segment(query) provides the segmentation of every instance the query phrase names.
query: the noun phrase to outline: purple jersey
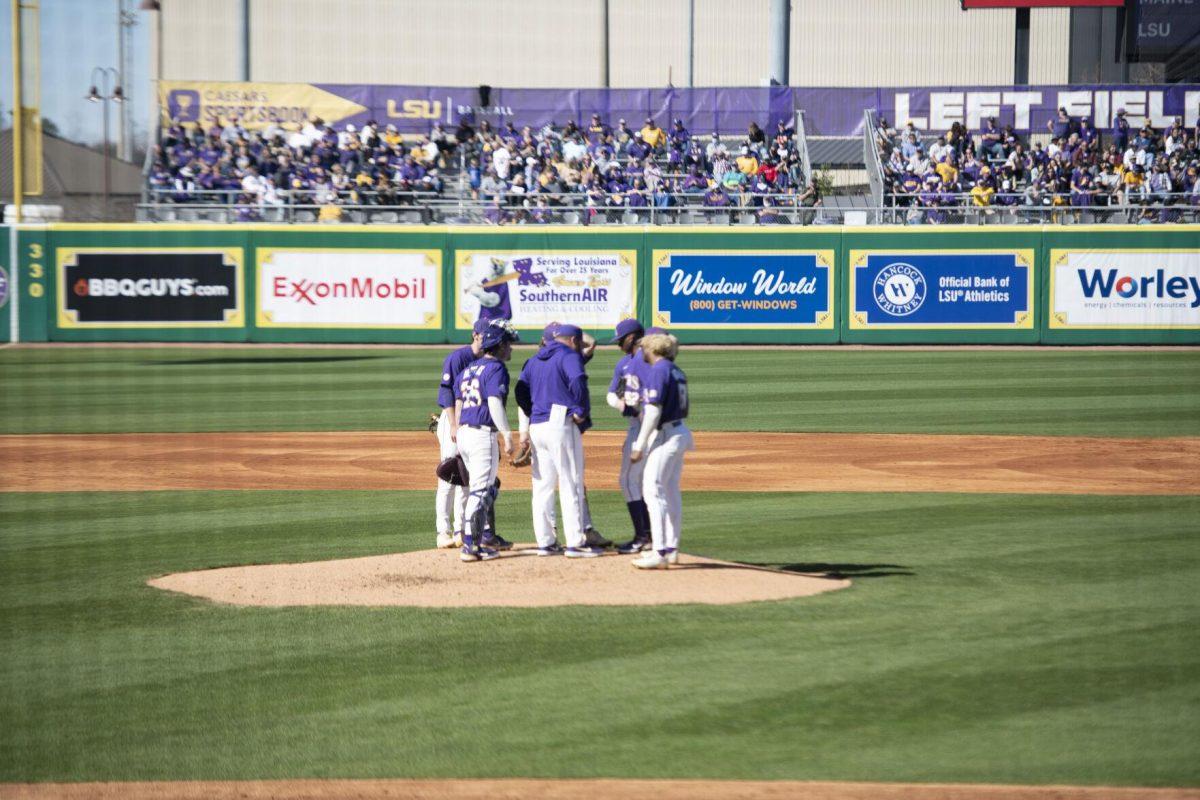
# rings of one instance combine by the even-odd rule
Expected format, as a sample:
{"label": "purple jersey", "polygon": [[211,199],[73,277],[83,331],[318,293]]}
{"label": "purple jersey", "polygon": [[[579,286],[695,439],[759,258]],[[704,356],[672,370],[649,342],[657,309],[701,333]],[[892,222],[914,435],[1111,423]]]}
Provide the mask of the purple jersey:
{"label": "purple jersey", "polygon": [[[489,287],[485,287],[485,291],[492,292],[499,296],[499,302],[496,306],[490,307],[481,305],[479,319],[490,321],[500,319],[509,321],[512,317],[512,311],[509,293],[509,287],[507,283],[502,283]],[[480,283],[486,283],[490,278]]]}
{"label": "purple jersey", "polygon": [[506,402],[509,388],[509,373],[504,363],[491,357],[484,357],[474,361],[464,369],[454,384],[454,399],[462,401],[462,408],[459,420],[460,425],[466,425],[496,429],[488,403],[489,397],[499,397],[502,403]]}
{"label": "purple jersey", "polygon": [[517,401],[534,424],[549,421],[552,405],[565,405],[568,414],[589,417],[590,405],[586,374],[581,355],[570,347],[558,341],[552,341],[540,349],[536,355],[525,363],[517,383]]}
{"label": "purple jersey", "polygon": [[454,385],[460,373],[477,357],[470,345],[456,349],[451,352],[444,361],[437,402],[441,408],[447,408],[453,406],[455,401]]}
{"label": "purple jersey", "polygon": [[659,422],[659,428],[669,423],[684,419],[688,416],[688,395],[686,375],[680,368],[668,359],[663,358],[649,368],[643,395],[645,404],[661,406],[662,412]]}
{"label": "purple jersey", "polygon": [[616,365],[609,391],[618,394],[625,404],[623,416],[636,418],[643,401],[642,392],[650,366],[645,362],[640,347],[633,352],[620,358]]}

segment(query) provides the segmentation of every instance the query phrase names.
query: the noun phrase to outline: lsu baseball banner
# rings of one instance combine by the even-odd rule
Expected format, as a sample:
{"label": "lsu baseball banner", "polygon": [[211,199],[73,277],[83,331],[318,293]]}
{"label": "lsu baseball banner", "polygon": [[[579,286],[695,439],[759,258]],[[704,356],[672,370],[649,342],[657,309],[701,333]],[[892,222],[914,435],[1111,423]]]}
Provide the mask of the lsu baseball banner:
{"label": "lsu baseball banner", "polygon": [[546,125],[586,124],[594,112],[613,128],[624,117],[635,130],[648,115],[665,127],[678,117],[694,136],[716,132],[743,135],[752,121],[771,133],[777,120],[792,121],[796,112],[803,109],[809,136],[861,136],[865,109],[874,109],[898,127],[910,120],[922,131],[944,131],[957,121],[976,131],[990,115],[1021,133],[1042,132],[1061,106],[1074,118],[1089,116],[1099,128],[1108,129],[1118,108],[1125,108],[1130,125],[1136,129],[1147,121],[1160,129],[1177,116],[1185,116],[1185,125],[1193,126],[1200,99],[1200,84],[1128,85],[1115,84],[859,88],[851,87],[747,87],[588,89],[493,88],[482,106],[477,87],[333,84],[205,82],[160,81],[159,102],[164,125],[173,120],[207,126],[237,117],[247,129],[260,130],[274,124],[293,131],[317,117],[337,127],[374,120],[380,125],[394,124],[402,134],[428,133],[435,121],[452,128],[463,120],[476,123],[481,120],[540,128]]}
{"label": "lsu baseball banner", "polygon": [[833,329],[834,322],[833,250],[750,252],[653,250],[653,303],[652,324],[677,329]]}
{"label": "lsu baseball banner", "polygon": [[1089,328],[1128,329],[1200,329],[1200,249],[1125,249],[1101,250],[1050,249],[1050,304],[1049,327],[1053,329]]}
{"label": "lsu baseball banner", "polygon": [[259,248],[257,252],[257,297],[256,324],[260,327],[313,328],[437,329],[441,326],[441,252],[437,250],[407,250]]}
{"label": "lsu baseball banner", "polygon": [[241,327],[244,323],[242,284],[242,248],[59,248],[57,252],[59,299],[57,312],[59,328],[152,328]]}
{"label": "lsu baseball banner", "polygon": [[1006,251],[850,251],[849,324],[850,329],[1033,329],[1034,250]]}
{"label": "lsu baseball banner", "polygon": [[613,328],[620,319],[636,316],[636,286],[637,256],[635,250],[600,251],[545,250],[541,251],[460,251],[456,252],[456,304],[455,327],[460,330],[470,329],[478,318],[509,320],[517,328],[542,328],[551,322],[570,322],[585,328]]}

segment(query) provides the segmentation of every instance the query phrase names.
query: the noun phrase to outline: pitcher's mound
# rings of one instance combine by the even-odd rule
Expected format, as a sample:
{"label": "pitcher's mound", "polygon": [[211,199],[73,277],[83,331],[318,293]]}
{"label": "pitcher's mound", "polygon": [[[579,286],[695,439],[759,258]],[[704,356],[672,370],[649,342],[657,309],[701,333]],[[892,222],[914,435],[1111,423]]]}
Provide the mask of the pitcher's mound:
{"label": "pitcher's mound", "polygon": [[609,554],[596,558],[537,557],[535,549],[519,548],[489,562],[461,563],[457,550],[429,550],[362,558],[295,564],[242,566],[173,574],[148,581],[154,587],[236,605],[272,607],[326,605],[375,606],[458,607],[487,606],[532,607],[575,605],[729,604],[803,597],[850,586],[850,581],[789,572],[681,554],[680,563],[667,570],[642,571],[631,567],[632,557]]}

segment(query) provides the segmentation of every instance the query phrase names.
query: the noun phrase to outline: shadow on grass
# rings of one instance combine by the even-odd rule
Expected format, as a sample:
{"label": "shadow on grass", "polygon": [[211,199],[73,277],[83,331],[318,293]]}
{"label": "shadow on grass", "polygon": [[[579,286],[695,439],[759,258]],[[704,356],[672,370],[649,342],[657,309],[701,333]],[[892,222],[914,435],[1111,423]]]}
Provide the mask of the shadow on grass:
{"label": "shadow on grass", "polygon": [[753,564],[756,566],[794,573],[815,574],[834,579],[850,579],[901,576],[913,576],[917,574],[904,565],[884,564],[836,563],[815,562],[805,563],[769,563]]}
{"label": "shadow on grass", "polygon": [[166,360],[146,362],[146,366],[180,366],[205,365],[273,364],[290,364],[347,362],[378,359],[388,357],[381,355],[362,355],[358,356],[279,356],[265,357],[223,356],[183,360]]}

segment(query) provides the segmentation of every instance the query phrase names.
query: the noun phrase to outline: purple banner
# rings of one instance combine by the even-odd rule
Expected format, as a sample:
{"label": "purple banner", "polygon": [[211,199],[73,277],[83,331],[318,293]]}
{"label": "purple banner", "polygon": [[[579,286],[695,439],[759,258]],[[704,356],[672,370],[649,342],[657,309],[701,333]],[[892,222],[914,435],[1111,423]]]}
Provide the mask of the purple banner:
{"label": "purple banner", "polygon": [[464,118],[475,123],[486,119],[497,127],[510,120],[517,126],[565,125],[569,120],[584,128],[594,112],[613,129],[621,118],[636,132],[650,116],[665,129],[678,117],[693,135],[704,136],[714,131],[726,135],[744,135],[752,122],[771,135],[778,120],[792,121],[795,111],[804,110],[809,136],[852,136],[861,134],[865,109],[874,109],[898,128],[910,120],[921,130],[944,131],[957,121],[976,132],[990,115],[1024,133],[1044,131],[1060,106],[1074,117],[1090,117],[1099,129],[1108,129],[1118,108],[1126,108],[1129,124],[1139,128],[1146,120],[1159,129],[1181,115],[1187,125],[1194,125],[1200,112],[1200,84],[1123,86],[1117,85],[881,88],[740,87],[689,89],[492,89],[484,104],[475,87],[204,83],[200,82],[164,82],[159,88],[166,119],[207,122],[238,115],[249,124],[261,126],[274,122],[297,130],[305,119],[320,116],[338,127],[373,119],[382,125],[393,124],[404,133],[428,133],[436,121],[451,129]]}

